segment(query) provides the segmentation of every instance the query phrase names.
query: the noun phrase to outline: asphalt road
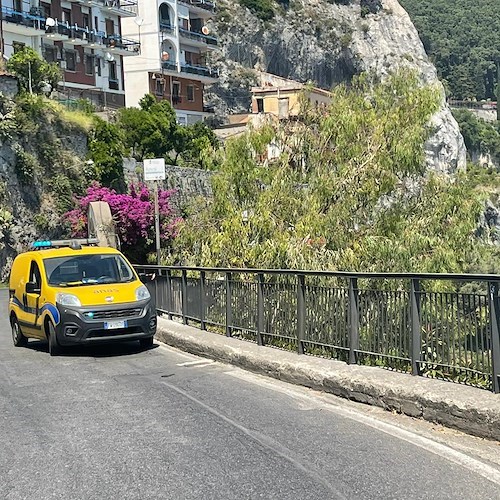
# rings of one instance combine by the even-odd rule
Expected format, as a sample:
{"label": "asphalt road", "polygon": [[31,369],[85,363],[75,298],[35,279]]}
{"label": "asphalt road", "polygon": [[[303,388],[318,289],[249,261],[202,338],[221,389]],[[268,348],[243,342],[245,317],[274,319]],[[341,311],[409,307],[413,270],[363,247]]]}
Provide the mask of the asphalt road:
{"label": "asphalt road", "polygon": [[[69,351],[62,357],[50,358],[42,342],[31,341],[26,349],[13,347],[6,313],[0,321],[0,499],[288,499],[500,499],[500,469],[495,462],[500,455],[500,445],[453,433],[404,417],[383,415],[375,410],[256,376],[228,366],[184,354],[156,343],[154,348],[143,353],[135,343]],[[6,312],[7,291],[1,290],[0,303]]]}

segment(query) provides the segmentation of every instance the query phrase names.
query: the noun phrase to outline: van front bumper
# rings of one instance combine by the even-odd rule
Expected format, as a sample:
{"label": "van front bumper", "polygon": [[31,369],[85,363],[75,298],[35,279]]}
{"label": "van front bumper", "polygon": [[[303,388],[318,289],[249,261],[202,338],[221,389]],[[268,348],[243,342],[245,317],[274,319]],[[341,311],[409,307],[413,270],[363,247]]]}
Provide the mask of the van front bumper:
{"label": "van front bumper", "polygon": [[134,340],[138,340],[152,337],[156,333],[157,319],[155,306],[151,299],[130,303],[99,306],[72,307],[57,305],[60,315],[60,320],[56,328],[56,336],[59,344],[63,346]]}

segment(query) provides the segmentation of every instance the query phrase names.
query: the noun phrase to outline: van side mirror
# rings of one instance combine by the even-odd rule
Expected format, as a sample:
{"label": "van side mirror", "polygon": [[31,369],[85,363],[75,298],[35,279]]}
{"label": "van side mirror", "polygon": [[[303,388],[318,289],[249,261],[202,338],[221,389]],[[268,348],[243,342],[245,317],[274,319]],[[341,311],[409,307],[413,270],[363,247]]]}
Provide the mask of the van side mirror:
{"label": "van side mirror", "polygon": [[40,294],[41,290],[39,285],[37,283],[33,282],[27,282],[26,285],[26,293],[31,294]]}

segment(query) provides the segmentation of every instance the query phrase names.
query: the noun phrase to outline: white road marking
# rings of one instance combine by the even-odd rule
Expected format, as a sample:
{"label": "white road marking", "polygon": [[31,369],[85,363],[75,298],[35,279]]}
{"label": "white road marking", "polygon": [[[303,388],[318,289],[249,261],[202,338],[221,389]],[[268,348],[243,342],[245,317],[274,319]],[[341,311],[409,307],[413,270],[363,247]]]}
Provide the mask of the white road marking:
{"label": "white road marking", "polygon": [[177,366],[181,367],[196,366],[196,365],[203,366],[207,366],[216,362],[213,360],[208,360],[204,358],[202,359],[196,360],[177,364]]}
{"label": "white road marking", "polygon": [[395,425],[378,420],[372,416],[368,416],[345,407],[321,400],[318,395],[312,396],[303,393],[299,390],[288,386],[283,382],[273,380],[269,381],[262,376],[236,369],[223,373],[267,388],[287,395],[294,399],[307,404],[307,409],[313,409],[322,408],[373,428],[426,450],[469,470],[500,486],[500,470],[446,445],[399,427]]}

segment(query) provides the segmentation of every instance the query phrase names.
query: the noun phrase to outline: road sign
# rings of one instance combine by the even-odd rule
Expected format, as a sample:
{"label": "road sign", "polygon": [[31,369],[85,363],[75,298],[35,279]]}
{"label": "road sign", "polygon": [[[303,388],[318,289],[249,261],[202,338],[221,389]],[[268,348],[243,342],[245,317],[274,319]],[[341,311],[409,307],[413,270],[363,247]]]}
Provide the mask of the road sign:
{"label": "road sign", "polygon": [[155,159],[145,159],[143,163],[144,167],[144,180],[146,181],[165,180],[165,160],[162,158],[157,158]]}

